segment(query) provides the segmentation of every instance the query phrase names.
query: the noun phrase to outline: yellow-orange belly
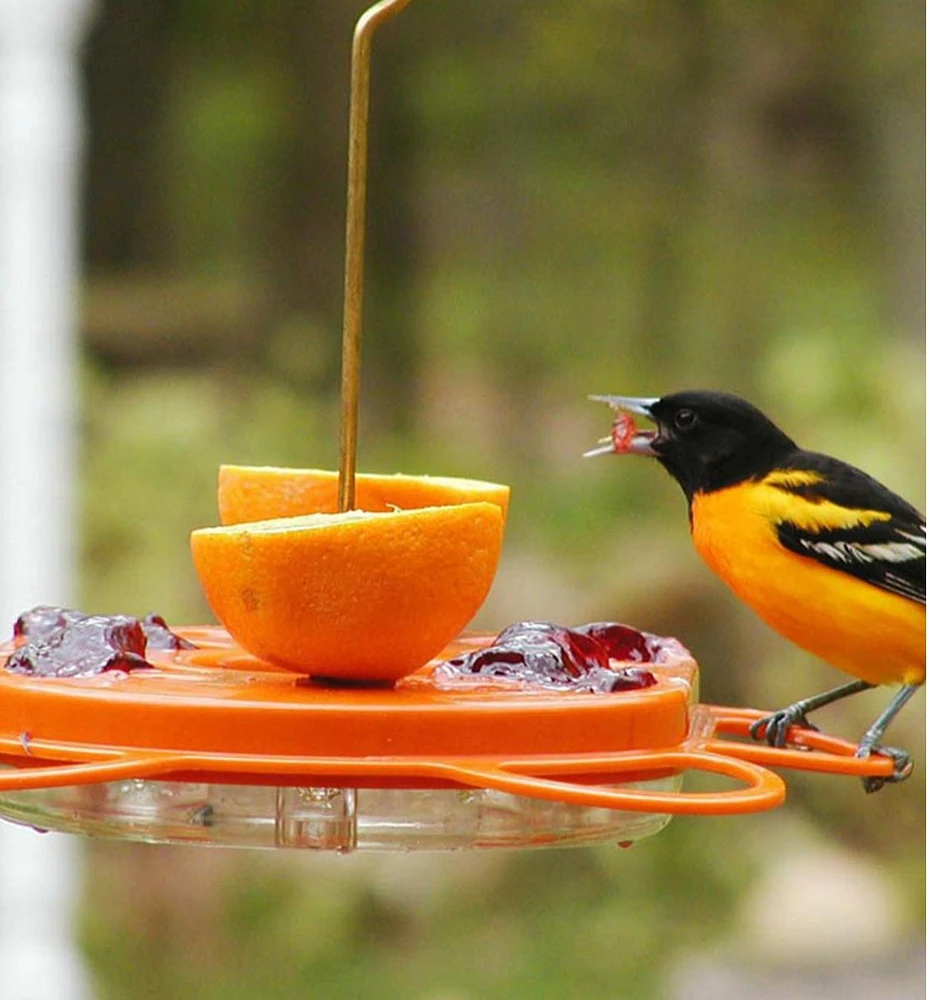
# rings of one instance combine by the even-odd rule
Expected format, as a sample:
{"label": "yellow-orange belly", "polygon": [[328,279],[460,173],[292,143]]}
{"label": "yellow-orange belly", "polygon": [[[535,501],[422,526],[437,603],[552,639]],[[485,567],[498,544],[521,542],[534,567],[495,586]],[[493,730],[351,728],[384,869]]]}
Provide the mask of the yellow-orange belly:
{"label": "yellow-orange belly", "polygon": [[829,663],[872,684],[922,683],[925,676],[925,607],[780,547],[775,528],[777,513],[772,507],[780,501],[767,485],[745,483],[729,489],[698,495],[692,501],[692,531],[694,544],[701,557],[728,586],[770,626],[801,647]]}

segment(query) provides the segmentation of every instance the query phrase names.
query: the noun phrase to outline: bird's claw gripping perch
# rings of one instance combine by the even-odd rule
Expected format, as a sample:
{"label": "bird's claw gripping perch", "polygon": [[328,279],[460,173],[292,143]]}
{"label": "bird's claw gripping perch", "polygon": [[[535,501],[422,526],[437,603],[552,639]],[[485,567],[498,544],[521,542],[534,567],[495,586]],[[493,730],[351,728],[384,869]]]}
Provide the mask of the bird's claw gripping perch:
{"label": "bird's claw gripping perch", "polygon": [[[854,693],[871,688],[865,681],[855,681],[836,689],[801,701],[763,717],[752,724],[749,729],[750,736],[756,740],[766,742],[770,747],[783,748],[788,744],[789,732],[793,726],[819,731],[806,717],[809,712]],[[866,759],[876,752],[889,757],[894,761],[894,773],[888,777],[868,776],[861,780],[866,793],[876,792],[886,784],[901,782],[910,776],[915,766],[910,754],[901,749],[882,745],[880,741],[888,722],[911,696],[916,687],[908,686],[901,690],[889,706],[864,735],[854,756],[860,759]]]}
{"label": "bird's claw gripping perch", "polygon": [[873,776],[863,778],[862,782],[865,792],[869,794],[879,791],[885,784],[899,783],[910,777],[914,770],[914,762],[910,754],[902,749],[869,742],[864,738],[857,750],[855,756],[860,759],[867,759],[874,753],[879,753],[891,758],[895,764],[893,774],[887,777]]}
{"label": "bird's claw gripping perch", "polygon": [[794,705],[773,713],[758,720],[751,725],[749,731],[752,738],[758,741],[764,741],[771,747],[781,748],[786,746],[789,731],[794,725],[819,732],[818,727],[808,720],[803,707],[799,705]]}

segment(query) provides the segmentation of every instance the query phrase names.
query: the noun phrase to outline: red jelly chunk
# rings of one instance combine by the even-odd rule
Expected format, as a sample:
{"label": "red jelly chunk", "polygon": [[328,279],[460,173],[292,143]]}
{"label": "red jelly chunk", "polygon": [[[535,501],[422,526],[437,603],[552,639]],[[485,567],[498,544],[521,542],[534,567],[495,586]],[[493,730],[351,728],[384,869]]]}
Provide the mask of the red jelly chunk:
{"label": "red jelly chunk", "polygon": [[45,637],[56,631],[65,627],[69,621],[83,617],[80,613],[69,609],[41,605],[21,614],[14,624],[13,631],[14,639],[19,640],[24,638],[35,639]]}
{"label": "red jelly chunk", "polygon": [[525,685],[601,693],[647,688],[657,682],[653,673],[643,668],[612,668],[610,660],[652,661],[654,657],[646,636],[626,626],[610,623],[597,623],[573,629],[547,622],[520,622],[506,628],[490,646],[445,662],[434,672],[438,682],[478,676],[521,682]]}
{"label": "red jelly chunk", "polygon": [[61,677],[90,676],[107,671],[126,671],[150,666],[145,657],[148,645],[157,649],[192,648],[192,644],[171,632],[161,616],[150,614],[141,620],[130,616],[90,616],[74,610],[44,606],[39,606],[22,614],[14,625],[14,637],[17,647],[5,663],[5,670],[32,676]]}
{"label": "red jelly chunk", "polygon": [[656,661],[666,645],[667,641],[623,624],[608,622],[598,622],[576,627],[573,631],[588,636],[601,643],[607,648],[609,657],[616,660],[646,663]]}
{"label": "red jelly chunk", "polygon": [[163,617],[154,613],[150,613],[141,620],[141,625],[146,637],[148,647],[153,649],[164,650],[195,649],[195,644],[172,632],[168,627]]}
{"label": "red jelly chunk", "polygon": [[622,411],[616,414],[612,428],[612,440],[614,452],[621,454],[630,451],[637,429],[634,419],[630,414]]}
{"label": "red jelly chunk", "polygon": [[130,616],[71,616],[63,626],[30,637],[12,653],[4,667],[11,672],[35,676],[52,676],[59,677],[90,676],[109,670],[127,670],[150,666],[145,659],[146,641],[140,622]]}

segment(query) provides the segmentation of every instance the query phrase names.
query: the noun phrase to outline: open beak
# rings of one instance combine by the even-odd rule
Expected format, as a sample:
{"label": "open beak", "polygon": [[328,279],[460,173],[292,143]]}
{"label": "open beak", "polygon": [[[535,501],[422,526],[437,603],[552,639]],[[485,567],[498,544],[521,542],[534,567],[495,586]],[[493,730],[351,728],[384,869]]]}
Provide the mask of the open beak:
{"label": "open beak", "polygon": [[[622,454],[627,453],[651,456],[656,454],[652,447],[652,442],[657,436],[656,431],[635,429],[631,440],[620,448],[616,444],[616,434],[614,433],[600,439],[597,447],[584,453],[584,457],[593,457],[609,454]],[[590,399],[608,404],[617,415],[623,411],[641,415],[653,421],[652,408],[659,398],[642,398],[618,396],[592,395]]]}

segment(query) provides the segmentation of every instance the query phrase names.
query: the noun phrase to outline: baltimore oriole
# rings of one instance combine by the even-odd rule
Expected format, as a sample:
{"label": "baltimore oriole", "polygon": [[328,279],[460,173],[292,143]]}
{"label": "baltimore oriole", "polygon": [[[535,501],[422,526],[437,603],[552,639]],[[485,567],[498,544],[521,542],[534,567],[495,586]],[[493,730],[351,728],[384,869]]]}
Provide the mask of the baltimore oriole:
{"label": "baltimore oriole", "polygon": [[[880,744],[887,727],[925,679],[925,519],[914,507],[862,471],[832,457],[803,450],[753,405],[733,395],[704,391],[685,391],[658,398],[592,396],[619,412],[613,433],[586,455],[631,453],[655,457],[681,486],[688,502],[691,531],[696,550],[709,567],[772,628],[828,663],[860,679],[799,701],[753,725],[752,736],[783,747],[791,725],[809,725],[806,714],[841,698],[883,684],[903,685],[862,737],[856,755],[863,758],[878,750],[896,762],[892,782],[907,778],[914,767],[907,752]],[[639,431],[621,411],[644,415],[656,423],[656,431]],[[877,791],[885,779],[864,779],[866,791]]]}

